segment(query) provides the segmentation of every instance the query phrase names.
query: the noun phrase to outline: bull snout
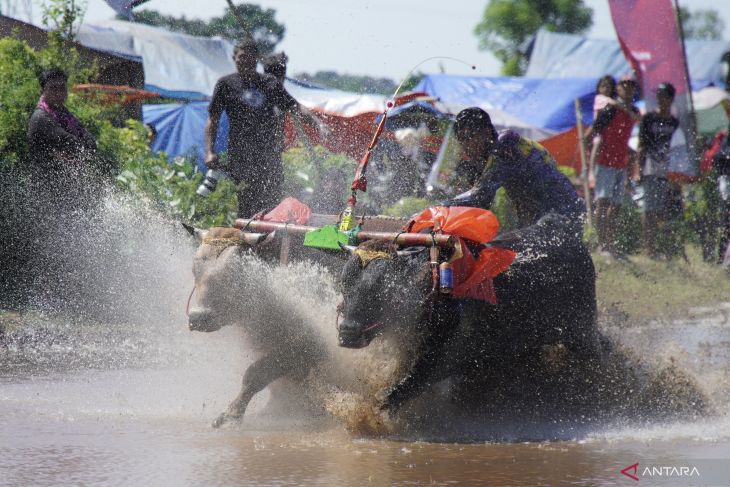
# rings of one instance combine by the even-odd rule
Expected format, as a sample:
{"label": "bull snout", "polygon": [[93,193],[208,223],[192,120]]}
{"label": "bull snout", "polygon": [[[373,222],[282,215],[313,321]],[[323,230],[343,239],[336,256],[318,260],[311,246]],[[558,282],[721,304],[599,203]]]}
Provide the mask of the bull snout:
{"label": "bull snout", "polygon": [[219,330],[223,325],[223,321],[215,317],[213,312],[209,308],[197,307],[190,310],[188,316],[189,331],[211,332]]}
{"label": "bull snout", "polygon": [[341,323],[338,330],[338,342],[339,346],[344,348],[359,349],[368,346],[374,337],[374,333],[369,333],[364,326],[352,320],[345,319]]}

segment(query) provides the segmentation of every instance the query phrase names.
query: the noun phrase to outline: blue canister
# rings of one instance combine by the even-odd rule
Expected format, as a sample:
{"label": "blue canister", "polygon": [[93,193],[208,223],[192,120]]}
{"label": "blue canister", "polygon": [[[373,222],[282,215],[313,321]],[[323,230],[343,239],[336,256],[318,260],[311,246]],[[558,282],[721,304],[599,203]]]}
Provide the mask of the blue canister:
{"label": "blue canister", "polygon": [[448,262],[442,262],[439,267],[440,292],[446,294],[451,294],[453,290],[453,272],[451,264]]}

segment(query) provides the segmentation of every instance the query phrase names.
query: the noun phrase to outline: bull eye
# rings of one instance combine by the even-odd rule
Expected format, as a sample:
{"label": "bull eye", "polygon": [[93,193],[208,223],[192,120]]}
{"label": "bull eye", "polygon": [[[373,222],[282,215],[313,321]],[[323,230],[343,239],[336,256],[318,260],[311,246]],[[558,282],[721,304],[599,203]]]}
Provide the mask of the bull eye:
{"label": "bull eye", "polygon": [[340,284],[344,290],[350,289],[354,284],[361,273],[361,270],[358,263],[359,259],[355,258],[350,258],[346,263],[341,272],[340,277]]}

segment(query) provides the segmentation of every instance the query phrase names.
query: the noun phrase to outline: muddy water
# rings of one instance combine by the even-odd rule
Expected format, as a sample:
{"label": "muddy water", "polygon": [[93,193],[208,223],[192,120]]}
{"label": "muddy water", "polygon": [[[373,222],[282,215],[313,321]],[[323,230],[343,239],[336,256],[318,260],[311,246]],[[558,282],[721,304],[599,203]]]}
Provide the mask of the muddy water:
{"label": "muddy water", "polygon": [[[13,343],[4,351],[0,389],[0,485],[388,485],[632,485],[633,480],[620,474],[620,470],[633,464],[661,466],[695,466],[713,482],[700,485],[730,485],[730,420],[723,414],[690,422],[661,424],[650,422],[639,428],[612,425],[571,438],[548,441],[492,441],[487,430],[483,441],[466,443],[425,441],[418,438],[363,438],[347,433],[341,425],[323,415],[293,417],[267,414],[267,392],[256,398],[249,415],[241,426],[215,430],[208,426],[235,393],[241,371],[250,358],[240,346],[240,331],[231,328],[207,335],[189,333],[181,326],[152,334],[148,328],[85,330],[78,336],[63,335],[64,325],[44,323],[44,329],[59,334],[52,343]],[[654,324],[624,332],[634,346],[658,345],[700,371],[698,377],[720,397],[726,387],[730,331],[719,313],[693,322],[666,324],[658,334]],[[642,477],[642,485],[699,485],[696,477],[680,478]]]}
{"label": "muddy water", "polygon": [[[0,344],[0,485],[136,485],[185,486],[214,485],[276,486],[539,485],[730,485],[730,417],[727,406],[730,395],[730,306],[697,311],[695,320],[634,326],[624,323],[608,331],[629,349],[660,361],[670,361],[691,375],[712,401],[716,414],[686,422],[659,422],[645,417],[641,425],[607,424],[561,436],[550,434],[552,424],[525,432],[520,422],[479,425],[479,441],[437,441],[417,435],[373,438],[347,432],[343,425],[323,412],[281,413],[268,406],[268,391],[255,398],[243,424],[217,430],[208,426],[237,392],[242,370],[252,359],[237,328],[226,328],[210,335],[187,332],[183,308],[192,279],[189,269],[193,248],[171,229],[166,239],[151,246],[159,250],[143,267],[125,271],[155,275],[150,288],[141,274],[134,275],[134,286],[117,278],[115,286],[126,290],[127,309],[144,308],[146,313],[130,314],[120,325],[94,325],[56,316],[37,320]],[[620,471],[635,464],[640,484]],[[115,222],[124,225],[124,215],[115,214]]]}

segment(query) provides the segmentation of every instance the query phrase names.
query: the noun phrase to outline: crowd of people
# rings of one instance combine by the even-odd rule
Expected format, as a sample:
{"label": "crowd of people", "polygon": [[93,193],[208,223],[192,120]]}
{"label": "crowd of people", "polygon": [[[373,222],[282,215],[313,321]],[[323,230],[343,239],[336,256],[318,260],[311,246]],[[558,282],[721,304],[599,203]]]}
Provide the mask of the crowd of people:
{"label": "crowd of people", "polygon": [[[656,107],[642,115],[633,103],[639,86],[633,79],[604,76],[597,85],[594,107],[594,122],[584,137],[589,149],[589,176],[595,201],[595,220],[600,250],[605,256],[622,257],[622,249],[617,244],[618,221],[622,206],[627,199],[626,188],[635,182],[643,188],[643,239],[648,255],[655,259],[672,257],[658,244],[669,220],[681,214],[682,192],[678,183],[670,179],[670,144],[680,121],[671,113],[676,90],[670,83],[661,83],[654,92]],[[263,59],[264,73],[257,70],[261,57],[256,43],[249,37],[236,44],[233,56],[236,72],[218,80],[211,98],[205,130],[205,164],[212,169],[224,169],[237,184],[238,212],[239,217],[250,217],[271,209],[282,199],[284,134],[284,117],[290,113],[297,124],[307,124],[324,133],[328,131],[312,113],[298,103],[284,87],[287,59],[283,53]],[[554,159],[541,145],[512,131],[497,132],[487,112],[475,107],[462,110],[456,117],[454,132],[461,148],[462,160],[455,170],[471,189],[443,204],[489,208],[498,188],[504,187],[520,226],[532,225],[548,214],[562,215],[571,234],[578,238],[582,236],[586,207],[570,180],[559,171]],[[37,184],[56,207],[69,209],[87,198],[77,193],[94,187],[88,182],[100,179],[88,171],[96,166],[85,163],[95,151],[94,138],[66,108],[67,78],[62,70],[48,70],[40,78],[42,94],[29,124],[28,139]],[[730,225],[727,215],[730,210],[730,143],[726,137],[716,144],[712,158],[724,209],[723,232],[718,253],[723,258],[730,236]],[[225,111],[230,119],[227,160],[225,168],[214,148],[220,118]],[[331,211],[340,204],[335,191],[324,191],[323,209]],[[629,140],[636,124],[639,128],[638,147],[630,150]],[[331,179],[341,185],[343,178],[337,173]]]}
{"label": "crowd of people", "polygon": [[[677,89],[670,83],[659,83],[651,97],[655,107],[642,115],[634,104],[639,85],[629,77],[616,81],[612,76],[605,76],[598,81],[594,103],[594,122],[584,138],[589,151],[589,179],[594,192],[596,225],[601,253],[607,256],[623,257],[623,251],[617,244],[618,221],[622,206],[627,199],[626,188],[641,188],[643,243],[650,258],[665,259],[683,253],[681,242],[677,243],[677,236],[671,235],[673,228],[669,223],[682,217],[682,188],[679,181],[671,177],[671,142],[681,123],[672,110]],[[726,163],[719,151],[704,168],[711,178],[717,178],[721,199],[721,222],[724,226],[717,251],[704,253],[706,258],[724,260],[727,251],[728,231],[727,197],[722,197],[722,184]],[[636,125],[638,125],[638,145],[635,150],[630,149],[629,140]]]}

